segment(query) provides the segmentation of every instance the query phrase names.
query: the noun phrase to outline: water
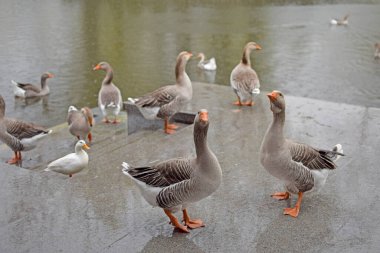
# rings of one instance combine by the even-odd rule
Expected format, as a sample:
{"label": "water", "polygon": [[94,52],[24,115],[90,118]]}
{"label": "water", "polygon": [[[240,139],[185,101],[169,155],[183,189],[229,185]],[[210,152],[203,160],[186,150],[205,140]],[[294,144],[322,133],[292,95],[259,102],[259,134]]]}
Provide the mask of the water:
{"label": "water", "polygon": [[[380,107],[380,62],[373,59],[375,41],[380,43],[380,8],[379,1],[367,1],[363,4],[343,4],[339,1],[219,1],[143,1],[72,1],[68,0],[54,1],[10,1],[0,0],[0,54],[2,61],[0,65],[0,91],[7,103],[7,115],[48,126],[52,126],[65,121],[67,109],[71,105],[96,107],[97,96],[104,73],[92,71],[92,66],[105,59],[113,66],[115,75],[114,82],[121,89],[123,98],[139,96],[160,86],[173,83],[175,59],[180,51],[204,52],[207,58],[213,56],[217,59],[218,69],[214,74],[196,69],[196,60],[190,60],[187,70],[192,80],[228,85],[230,72],[240,59],[243,46],[249,41],[254,41],[261,45],[263,50],[252,53],[252,63],[260,77],[262,90],[278,89],[288,94],[352,104]],[[40,76],[45,70],[55,74],[55,78],[48,80],[52,93],[46,98],[26,101],[14,98],[10,80],[39,83]],[[345,27],[333,27],[328,24],[332,17],[341,17],[350,12],[349,26]]]}

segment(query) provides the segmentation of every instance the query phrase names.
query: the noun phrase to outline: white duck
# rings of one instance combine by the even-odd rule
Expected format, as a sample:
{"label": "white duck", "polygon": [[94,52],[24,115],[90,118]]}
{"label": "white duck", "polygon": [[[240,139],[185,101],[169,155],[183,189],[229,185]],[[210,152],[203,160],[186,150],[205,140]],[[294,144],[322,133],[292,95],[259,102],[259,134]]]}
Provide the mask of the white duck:
{"label": "white duck", "polygon": [[237,101],[233,104],[240,106],[244,105],[248,106],[252,106],[254,104],[253,100],[253,96],[260,93],[260,82],[257,74],[251,66],[250,55],[252,50],[261,50],[261,46],[254,42],[250,42],[245,45],[243,50],[243,54],[242,58],[240,62],[232,71],[230,77],[230,83],[233,90],[237,96]]}
{"label": "white duck", "polygon": [[169,124],[170,117],[176,113],[192,99],[192,94],[193,94],[191,81],[185,70],[187,62],[193,55],[189,52],[183,51],[178,55],[175,68],[176,82],[174,85],[169,85],[161,87],[139,98],[128,98],[128,100],[137,106],[145,118],[152,120],[158,118],[164,119],[164,132],[171,135],[179,127],[174,124]]}
{"label": "white duck", "polygon": [[348,25],[348,20],[349,14],[348,14],[344,16],[342,20],[338,19],[339,18],[334,18],[330,20],[330,24],[333,25]]}
{"label": "white duck", "polygon": [[121,93],[118,87],[112,83],[113,77],[113,72],[112,68],[109,63],[105,62],[99,62],[92,70],[103,70],[107,73],[102,83],[102,85],[98,97],[98,105],[104,117],[104,123],[109,123],[110,122],[107,116],[108,112],[106,111],[112,111],[114,116],[114,120],[112,123],[116,124],[120,121],[117,120],[117,116],[121,110],[122,102],[122,98]]}
{"label": "white duck", "polygon": [[284,137],[285,111],[285,100],[283,94],[277,90],[267,95],[270,101],[270,107],[273,113],[273,122],[268,128],[261,145],[260,158],[261,163],[270,174],[285,182],[287,192],[277,192],[272,195],[273,198],[280,200],[288,199],[291,194],[298,194],[298,199],[294,208],[284,208],[284,214],[294,217],[298,216],[303,195],[303,193],[313,190],[319,190],[324,184],[327,178],[329,171],[336,168],[335,162],[339,157],[344,155],[342,147],[339,143],[331,150],[325,150],[314,148],[306,144],[295,142]]}
{"label": "white duck", "polygon": [[52,171],[60,173],[65,175],[69,175],[69,177],[72,177],[72,175],[81,171],[88,166],[88,163],[89,159],[88,154],[82,149],[90,149],[87,145],[84,140],[80,140],[76,143],[75,148],[75,153],[71,153],[52,162],[48,164],[47,169],[46,167],[45,171]]}
{"label": "white duck", "polygon": [[212,71],[217,69],[216,61],[214,57],[210,58],[209,60],[205,60],[205,56],[202,52],[198,54],[196,58],[200,58],[200,60],[198,64],[197,65],[200,69],[207,70],[208,70]]}
{"label": "white duck", "polygon": [[[187,227],[194,229],[204,226],[202,220],[191,220],[187,213],[186,207],[190,204],[196,202],[212,194],[220,186],[222,179],[222,171],[217,158],[208,146],[207,139],[207,135],[209,123],[207,110],[203,109],[198,114],[195,119],[193,134],[196,152],[196,157],[191,159],[179,158],[164,161],[150,167],[143,167],[135,168],[126,163],[123,163],[123,173],[132,179],[137,185],[146,201],[153,206],[158,206],[164,209],[165,214],[167,215],[174,226],[184,232],[189,232]],[[181,210],[183,211],[183,218],[186,226],[179,223],[177,218],[172,213]]]}

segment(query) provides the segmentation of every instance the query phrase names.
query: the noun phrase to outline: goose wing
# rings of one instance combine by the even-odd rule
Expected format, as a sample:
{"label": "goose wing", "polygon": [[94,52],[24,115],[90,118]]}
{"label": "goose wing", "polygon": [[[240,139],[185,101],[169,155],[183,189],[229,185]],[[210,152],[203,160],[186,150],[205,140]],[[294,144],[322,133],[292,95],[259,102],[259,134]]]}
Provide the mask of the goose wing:
{"label": "goose wing", "polygon": [[241,66],[238,66],[235,73],[234,74],[231,78],[231,84],[234,90],[240,91],[248,93],[252,93],[255,88],[260,88],[260,83],[257,75],[255,71],[251,68],[246,68],[248,67],[242,68],[238,68]]}
{"label": "goose wing", "polygon": [[36,93],[40,93],[41,92],[41,88],[40,88],[35,85],[28,83],[21,83],[17,82],[17,86],[22,89],[26,91],[32,91]]}
{"label": "goose wing", "polygon": [[160,107],[171,102],[173,100],[178,96],[178,91],[174,88],[177,88],[173,85],[167,85],[169,86],[164,86],[159,88],[156,90],[141,97],[137,99],[136,105],[143,107]]}
{"label": "goose wing", "polygon": [[19,120],[6,118],[5,120],[4,118],[4,123],[6,127],[7,132],[13,136],[20,140],[26,138],[31,138],[39,134],[44,133],[49,133],[45,129],[39,126],[37,126],[31,123],[24,122]]}

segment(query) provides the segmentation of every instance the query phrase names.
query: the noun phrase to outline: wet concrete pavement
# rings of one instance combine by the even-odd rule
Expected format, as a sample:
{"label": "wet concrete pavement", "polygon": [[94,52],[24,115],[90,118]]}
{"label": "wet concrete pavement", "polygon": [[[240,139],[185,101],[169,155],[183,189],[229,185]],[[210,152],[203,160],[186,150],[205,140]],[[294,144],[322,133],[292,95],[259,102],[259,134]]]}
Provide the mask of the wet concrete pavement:
{"label": "wet concrete pavement", "polygon": [[263,91],[254,107],[238,109],[231,103],[236,99],[229,87],[198,83],[194,83],[194,98],[187,111],[194,112],[202,108],[208,108],[210,121],[209,144],[219,159],[223,172],[223,184],[214,194],[189,208],[190,215],[195,218],[202,218],[207,226],[184,235],[174,231],[162,209],[150,207],[141,196],[133,182],[121,173],[121,163],[125,161],[137,166],[156,162],[169,158],[194,155],[192,126],[184,127],[174,135],[165,135],[162,130],[138,132],[128,137],[125,121],[117,126],[98,123],[94,130],[94,142],[89,151],[90,160],[89,169],[75,175],[71,178],[51,172],[42,172],[46,164],[64,154],[72,152],[75,141],[68,132],[65,124],[55,127],[52,135],[43,141],[38,149],[25,153],[24,169],[2,163],[13,154],[4,145],[0,145],[0,252],[329,252],[380,252],[379,195],[376,187],[380,181],[378,148],[380,141],[378,131],[380,124],[380,109],[289,96],[285,94],[287,105],[286,133],[288,137],[323,148],[329,148],[338,143],[342,143],[346,156],[338,161],[338,169],[331,173],[324,188],[318,193],[306,194],[301,209],[298,219],[282,215],[282,208],[295,204],[295,198],[283,203],[270,198],[270,194],[283,188],[281,182],[269,175],[259,163],[259,150],[262,139],[272,116],[268,100]]}

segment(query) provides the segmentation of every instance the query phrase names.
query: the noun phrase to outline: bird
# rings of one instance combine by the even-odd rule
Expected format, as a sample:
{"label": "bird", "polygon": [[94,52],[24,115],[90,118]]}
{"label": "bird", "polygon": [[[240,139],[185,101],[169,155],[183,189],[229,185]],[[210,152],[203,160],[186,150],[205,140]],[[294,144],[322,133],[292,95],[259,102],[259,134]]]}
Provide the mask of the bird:
{"label": "bird", "polygon": [[200,60],[198,64],[197,65],[200,69],[207,70],[208,70],[212,71],[217,69],[216,61],[214,57],[210,58],[209,60],[205,60],[205,56],[202,52],[198,54],[196,58],[200,58]]}
{"label": "bird", "polygon": [[375,43],[374,47],[375,45],[375,49],[374,58],[376,59],[380,59],[380,43]]}
{"label": "bird", "polygon": [[270,196],[276,199],[281,200],[289,199],[290,194],[298,194],[298,199],[294,207],[284,209],[284,214],[294,217],[298,216],[303,195],[303,193],[313,190],[319,191],[325,183],[330,170],[337,168],[335,162],[340,156],[344,156],[342,145],[340,144],[335,145],[332,150],[326,150],[317,148],[301,143],[286,139],[284,135],[285,115],[285,100],[284,95],[279,91],[275,90],[267,95],[270,101],[270,107],[273,113],[273,120],[267,130],[261,145],[260,152],[260,161],[264,168],[273,176],[285,182],[286,192],[277,192]]}
{"label": "bird", "polygon": [[[193,134],[196,153],[196,158],[176,158],[163,161],[153,166],[137,167],[133,167],[124,161],[122,172],[134,181],[144,198],[150,205],[162,208],[174,226],[183,232],[189,232],[188,228],[194,229],[204,226],[204,222],[199,219],[191,220],[187,212],[187,207],[192,203],[197,202],[215,192],[221,183],[222,179],[222,172],[221,167],[217,158],[208,145],[207,136],[209,125],[208,111],[202,108],[195,117]],[[185,225],[180,224],[172,212],[183,211],[183,218]]]}
{"label": "bird", "polygon": [[240,106],[244,105],[248,106],[252,106],[254,104],[253,99],[253,95],[260,93],[260,82],[257,74],[254,69],[251,68],[250,54],[252,50],[262,50],[261,46],[254,42],[250,42],[245,45],[242,58],[240,62],[232,71],[230,77],[230,83],[233,90],[237,96],[237,101],[233,104]]}
{"label": "bird", "polygon": [[122,98],[121,93],[118,87],[112,83],[113,77],[113,70],[110,64],[106,62],[99,62],[92,70],[103,70],[107,73],[102,83],[102,85],[98,95],[98,105],[104,117],[104,123],[110,123],[110,122],[107,116],[108,114],[107,110],[111,110],[114,116],[113,124],[118,123],[117,116],[121,110],[122,102]]}
{"label": "bird", "polygon": [[346,15],[342,18],[344,19],[339,20],[341,19],[335,18],[331,19],[330,22],[331,25],[348,25],[348,20],[349,14]]}
{"label": "bird", "polygon": [[11,80],[11,82],[14,86],[14,92],[15,96],[25,98],[35,97],[39,97],[47,95],[50,91],[49,87],[47,83],[47,79],[55,77],[54,76],[54,75],[48,72],[46,72],[42,74],[41,79],[41,88],[33,84],[25,83],[20,83],[13,80]]}
{"label": "bird", "polygon": [[36,147],[38,143],[38,141],[50,134],[53,130],[47,130],[44,128],[31,123],[28,123],[17,119],[5,118],[5,111],[6,107],[5,102],[2,96],[0,94],[0,119],[1,123],[0,132],[0,140],[3,142],[14,151],[14,157],[7,162],[10,164],[16,164],[22,161],[21,151],[28,151]]}
{"label": "bird", "polygon": [[69,177],[72,177],[72,175],[81,171],[88,166],[89,159],[88,154],[82,149],[90,149],[89,147],[84,140],[80,140],[76,143],[75,148],[75,153],[71,153],[65,156],[53,161],[47,165],[47,168],[43,171],[52,171],[60,173],[65,175],[69,175]]}
{"label": "bird", "polygon": [[78,140],[86,140],[87,137],[89,139],[88,140],[91,144],[92,138],[92,136],[91,131],[94,124],[94,121],[93,114],[90,108],[86,107],[81,108],[80,112],[75,106],[70,106],[68,110],[67,121],[67,122],[69,126],[69,132],[74,136],[78,138]]}
{"label": "bird", "polygon": [[178,127],[174,124],[169,124],[170,117],[183,108],[186,104],[190,102],[193,94],[191,81],[185,70],[188,60],[192,57],[192,53],[183,50],[177,57],[175,69],[176,83],[172,85],[163,86],[153,91],[138,98],[129,98],[127,100],[136,105],[145,118],[151,120],[158,118],[164,119],[164,131],[168,134],[173,134]]}

